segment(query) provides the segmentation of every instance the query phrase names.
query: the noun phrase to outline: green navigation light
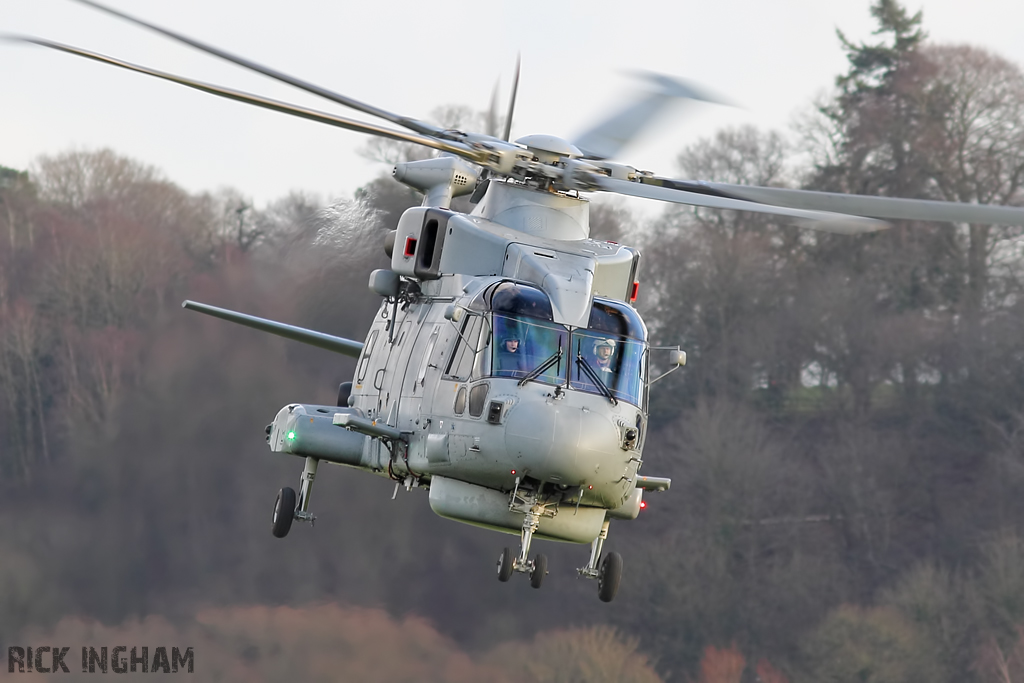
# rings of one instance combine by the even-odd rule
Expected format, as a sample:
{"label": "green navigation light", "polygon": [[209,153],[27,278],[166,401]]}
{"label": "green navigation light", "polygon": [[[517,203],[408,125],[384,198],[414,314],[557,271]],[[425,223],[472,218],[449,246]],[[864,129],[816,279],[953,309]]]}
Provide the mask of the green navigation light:
{"label": "green navigation light", "polygon": [[295,438],[295,432],[290,430],[287,434],[287,438],[290,440],[294,440]]}

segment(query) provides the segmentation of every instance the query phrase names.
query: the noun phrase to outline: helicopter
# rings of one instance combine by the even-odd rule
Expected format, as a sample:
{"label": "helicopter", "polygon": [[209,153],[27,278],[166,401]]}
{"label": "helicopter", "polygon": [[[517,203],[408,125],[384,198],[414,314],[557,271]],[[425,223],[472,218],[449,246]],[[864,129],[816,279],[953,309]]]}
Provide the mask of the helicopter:
{"label": "helicopter", "polygon": [[[502,136],[447,129],[350,98],[89,0],[75,0],[222,59],[392,125],[349,118],[171,74],[42,38],[15,38],[255,106],[357,132],[433,149],[437,157],[395,164],[393,179],[423,193],[422,206],[407,209],[382,243],[391,267],[371,272],[368,287],[382,301],[364,341],[355,341],[187,299],[184,308],[356,359],[353,379],[340,385],[336,405],[292,403],[282,407],[265,430],[270,451],[304,459],[297,489],[282,487],[273,505],[272,536],[286,538],[295,522],[314,524],[311,493],[320,462],[360,469],[395,481],[395,489],[426,488],[431,509],[442,517],[520,537],[517,549],[503,547],[496,562],[497,578],[504,583],[519,572],[539,589],[549,569],[546,555],[530,553],[533,539],[590,545],[589,556],[577,575],[596,580],[600,601],[614,600],[624,571],[621,554],[603,549],[613,520],[636,520],[648,493],[669,490],[671,479],[642,473],[652,383],[686,364],[682,348],[653,346],[635,304],[640,283],[641,253],[633,247],[590,238],[588,193],[601,192],[693,206],[769,214],[801,227],[849,235],[889,228],[888,219],[1024,225],[1024,208],[840,194],[667,178],[615,161],[626,143],[672,98],[714,101],[713,97],[676,79],[652,75],[655,91],[573,141],[542,133],[510,140],[515,84]],[[468,195],[474,208],[467,214],[452,209],[452,199]],[[652,367],[670,368],[654,378]]]}

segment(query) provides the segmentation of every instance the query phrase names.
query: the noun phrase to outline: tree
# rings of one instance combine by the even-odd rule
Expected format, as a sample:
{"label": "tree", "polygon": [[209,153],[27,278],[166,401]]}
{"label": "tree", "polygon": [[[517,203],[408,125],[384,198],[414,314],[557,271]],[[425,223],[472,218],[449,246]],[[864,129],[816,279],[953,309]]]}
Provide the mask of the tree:
{"label": "tree", "polygon": [[[762,388],[778,394],[799,383],[802,346],[793,315],[802,237],[795,228],[781,227],[770,217],[743,212],[708,212],[671,208],[641,243],[645,254],[641,307],[654,339],[663,344],[682,344],[694,361],[685,374],[669,378],[655,390],[657,404],[678,410],[680,399],[692,401],[699,395],[726,395],[736,400],[749,398],[753,388]],[[680,154],[680,164],[685,175],[723,182],[774,185],[785,184],[785,146],[780,136],[747,127],[719,132],[713,140],[700,141]]]}
{"label": "tree", "polygon": [[861,608],[845,604],[832,612],[805,641],[804,646],[807,668],[806,681],[830,681],[836,683],[885,683],[889,681],[900,681],[906,683],[928,683],[944,680],[942,671],[931,658],[931,653],[921,635],[893,608]]}
{"label": "tree", "polygon": [[49,431],[46,424],[44,410],[50,389],[44,386],[43,369],[49,349],[46,333],[35,310],[24,301],[12,302],[0,299],[0,386],[3,390],[4,406],[0,407],[0,416],[6,417],[0,424],[7,425],[0,432],[5,442],[0,471],[17,480],[31,480],[40,466],[45,466],[50,459]]}
{"label": "tree", "polygon": [[499,646],[484,659],[498,670],[507,672],[512,680],[530,680],[539,683],[609,683],[621,681],[625,683],[659,683],[661,679],[654,670],[648,656],[640,652],[637,638],[623,637],[613,628],[605,626],[590,627],[539,633],[531,643],[515,642]]}
{"label": "tree", "polygon": [[[807,183],[813,189],[986,203],[1014,203],[1022,200],[1021,183],[1024,178],[1024,79],[1019,68],[985,51],[962,46],[927,45],[920,13],[910,16],[896,0],[879,0],[872,8],[882,42],[856,45],[840,36],[851,67],[837,79],[837,94],[820,106],[818,123],[804,125],[818,162]],[[892,231],[855,240],[818,239],[814,259],[827,263],[835,276],[858,282],[857,299],[881,319],[890,319],[903,327],[904,347],[896,357],[874,358],[862,349],[831,347],[852,367],[865,368],[868,376],[847,376],[862,410],[869,401],[868,388],[885,379],[901,385],[908,399],[915,399],[921,379],[933,375],[970,392],[973,401],[984,398],[971,385],[1005,361],[992,358],[990,322],[1015,300],[1009,292],[1020,289],[1019,261],[1007,257],[1008,246],[1019,231],[981,225],[951,227],[901,223]],[[931,343],[937,326],[954,331],[952,346],[937,346]]]}
{"label": "tree", "polygon": [[9,248],[12,253],[19,247],[32,247],[34,240],[34,229],[30,208],[36,201],[37,189],[27,172],[0,166],[0,225],[6,227]]}

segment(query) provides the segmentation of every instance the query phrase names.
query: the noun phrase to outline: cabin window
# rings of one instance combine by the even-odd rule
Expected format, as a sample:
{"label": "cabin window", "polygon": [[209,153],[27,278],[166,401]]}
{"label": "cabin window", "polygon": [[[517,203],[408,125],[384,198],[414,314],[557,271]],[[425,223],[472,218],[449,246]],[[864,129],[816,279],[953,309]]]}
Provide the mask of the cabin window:
{"label": "cabin window", "polygon": [[488,393],[489,385],[485,382],[476,385],[469,391],[469,412],[472,417],[480,417],[483,411],[486,398]]}
{"label": "cabin window", "polygon": [[357,375],[357,383],[362,383],[365,377],[369,361],[374,349],[379,332],[379,330],[373,330],[370,335],[363,352],[363,355],[359,363]]}
{"label": "cabin window", "polygon": [[422,385],[424,383],[427,370],[430,364],[431,358],[435,348],[439,332],[439,328],[435,326],[424,351],[418,374],[416,378],[416,384]]}

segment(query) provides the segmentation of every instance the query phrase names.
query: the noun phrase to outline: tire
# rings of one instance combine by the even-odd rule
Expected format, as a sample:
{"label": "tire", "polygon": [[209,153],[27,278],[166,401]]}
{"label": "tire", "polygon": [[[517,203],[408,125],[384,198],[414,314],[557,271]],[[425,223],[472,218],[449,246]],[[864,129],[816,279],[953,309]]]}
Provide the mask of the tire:
{"label": "tire", "polygon": [[499,556],[497,565],[498,577],[499,581],[506,582],[510,579],[513,569],[513,562],[511,550],[510,548],[506,547]]}
{"label": "tire", "polygon": [[278,538],[283,538],[289,533],[294,517],[294,513],[296,506],[296,495],[294,490],[286,486],[279,491],[275,505],[273,518],[272,531],[273,535]]}
{"label": "tire", "polygon": [[547,573],[548,563],[547,557],[543,554],[537,554],[534,560],[534,566],[530,574],[530,584],[533,588],[538,589],[541,587],[544,577]]}
{"label": "tire", "polygon": [[609,552],[602,562],[599,570],[598,583],[598,589],[599,599],[603,602],[609,603],[613,600],[617,592],[621,578],[623,563],[621,555],[616,552]]}
{"label": "tire", "polygon": [[352,382],[344,382],[339,385],[337,404],[337,406],[342,408],[349,407],[348,402],[351,395],[352,387]]}

